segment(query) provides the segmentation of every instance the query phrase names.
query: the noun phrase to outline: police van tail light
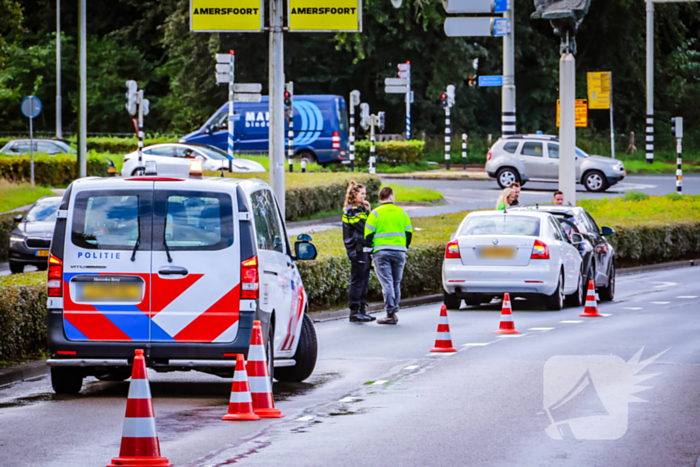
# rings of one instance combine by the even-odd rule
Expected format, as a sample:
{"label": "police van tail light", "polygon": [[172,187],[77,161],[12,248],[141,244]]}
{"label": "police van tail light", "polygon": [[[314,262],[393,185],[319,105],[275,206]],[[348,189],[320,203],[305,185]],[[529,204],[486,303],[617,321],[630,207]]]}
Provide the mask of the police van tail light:
{"label": "police van tail light", "polygon": [[548,247],[545,243],[537,239],[536,239],[534,243],[533,250],[532,249],[531,259],[550,259]]}
{"label": "police van tail light", "polygon": [[333,132],[332,141],[332,149],[337,150],[341,149],[340,148],[340,133],[338,132]]}
{"label": "police van tail light", "polygon": [[257,257],[255,256],[241,263],[241,299],[259,299],[259,285],[258,264]]}
{"label": "police van tail light", "polygon": [[52,254],[49,258],[48,273],[48,297],[62,297],[62,282],[63,269],[62,260]]}
{"label": "police van tail light", "polygon": [[457,239],[451,241],[447,244],[445,256],[446,259],[457,259],[461,258],[458,241]]}

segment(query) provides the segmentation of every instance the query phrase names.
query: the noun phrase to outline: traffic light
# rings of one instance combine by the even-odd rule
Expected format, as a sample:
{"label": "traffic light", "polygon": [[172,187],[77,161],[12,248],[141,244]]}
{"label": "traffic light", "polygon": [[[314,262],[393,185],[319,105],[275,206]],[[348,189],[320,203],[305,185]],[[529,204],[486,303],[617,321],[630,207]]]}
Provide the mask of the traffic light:
{"label": "traffic light", "polygon": [[442,93],[441,98],[441,104],[444,109],[448,108],[448,100],[447,93]]}
{"label": "traffic light", "polygon": [[476,76],[469,76],[468,81],[469,86],[476,86],[478,77]]}
{"label": "traffic light", "polygon": [[683,136],[683,118],[681,117],[675,117],[671,119],[672,124],[672,128],[671,128],[673,136],[676,138],[682,138]]}
{"label": "traffic light", "polygon": [[292,96],[290,92],[289,91],[285,91],[284,96],[284,104],[286,108],[292,107]]}
{"label": "traffic light", "polygon": [[379,131],[381,132],[384,130],[385,126],[385,112],[381,111],[383,112],[378,112],[378,116],[377,114],[378,119],[378,123],[377,123]]}
{"label": "traffic light", "polygon": [[360,125],[364,130],[368,130],[371,124],[370,119],[370,109],[369,104],[365,103],[361,103],[360,106],[361,114]]}
{"label": "traffic light", "polygon": [[448,85],[446,89],[448,104],[451,108],[455,103],[455,86],[453,85]]}
{"label": "traffic light", "polygon": [[127,91],[126,96],[127,102],[125,107],[129,114],[133,116],[137,113],[137,97],[138,87],[137,82],[133,80],[130,80],[126,82]]}
{"label": "traffic light", "polygon": [[149,108],[150,102],[148,99],[143,99],[141,102],[141,106],[142,114],[143,116],[147,116],[149,112]]}

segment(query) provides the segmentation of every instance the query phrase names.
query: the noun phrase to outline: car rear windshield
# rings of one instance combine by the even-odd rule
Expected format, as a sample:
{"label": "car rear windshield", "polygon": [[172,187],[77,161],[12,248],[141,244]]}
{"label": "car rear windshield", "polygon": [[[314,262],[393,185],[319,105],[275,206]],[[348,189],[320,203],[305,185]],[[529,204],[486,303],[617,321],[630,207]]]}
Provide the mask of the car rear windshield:
{"label": "car rear windshield", "polygon": [[540,231],[540,220],[535,217],[530,217],[510,215],[498,215],[496,216],[477,216],[468,218],[459,235],[461,236],[476,235],[509,235],[538,236]]}
{"label": "car rear windshield", "polygon": [[27,214],[26,220],[29,222],[52,222],[56,220],[57,212],[59,206],[61,202],[61,197],[57,197],[38,201],[30,210]]}
{"label": "car rear windshield", "polygon": [[[72,228],[72,242],[79,247],[89,249],[114,249],[119,250],[132,249],[139,238],[139,231],[143,228],[142,219],[139,219],[139,195],[133,194],[106,194],[86,192],[77,195],[74,207],[74,212]],[[142,247],[144,238],[141,238]]]}

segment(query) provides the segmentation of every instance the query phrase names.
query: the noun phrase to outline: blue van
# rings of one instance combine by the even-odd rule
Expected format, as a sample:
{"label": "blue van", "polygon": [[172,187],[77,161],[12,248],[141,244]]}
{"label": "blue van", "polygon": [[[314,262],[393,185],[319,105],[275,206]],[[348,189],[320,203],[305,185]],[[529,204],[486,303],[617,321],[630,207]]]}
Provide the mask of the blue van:
{"label": "blue van", "polygon": [[[346,103],[342,96],[330,95],[297,95],[293,99],[294,115],[294,147],[296,156],[325,166],[330,163],[347,163],[349,159],[349,129]],[[241,154],[267,154],[269,149],[269,96],[263,96],[260,103],[234,103],[234,114],[239,116],[234,126],[235,152]],[[228,103],[225,103],[200,129],[183,137],[180,142],[209,144],[226,150],[228,135]],[[285,120],[285,147],[287,143],[288,126]]]}

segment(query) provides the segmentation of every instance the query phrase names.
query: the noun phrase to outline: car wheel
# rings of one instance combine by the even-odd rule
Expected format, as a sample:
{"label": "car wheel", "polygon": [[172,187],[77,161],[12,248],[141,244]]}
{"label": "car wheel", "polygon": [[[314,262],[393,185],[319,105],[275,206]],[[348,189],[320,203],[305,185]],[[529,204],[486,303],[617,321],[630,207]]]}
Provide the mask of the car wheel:
{"label": "car wheel", "polygon": [[46,263],[37,265],[36,266],[39,271],[46,271],[48,268],[48,263]]}
{"label": "car wheel", "polygon": [[585,175],[584,180],[584,184],[585,188],[589,191],[596,192],[600,192],[604,191],[608,188],[608,184],[607,179],[603,173],[599,171],[590,171]]}
{"label": "car wheel", "polygon": [[461,299],[455,294],[450,294],[444,291],[443,292],[443,300],[445,305],[448,310],[456,310],[460,309],[461,305]]}
{"label": "car wheel", "polygon": [[132,176],[140,176],[144,175],[145,171],[145,169],[143,168],[137,168],[132,171]]}
{"label": "car wheel", "polygon": [[57,394],[70,394],[74,395],[79,393],[82,387],[83,375],[79,369],[68,367],[51,367],[51,382],[53,390]]}
{"label": "car wheel", "polygon": [[293,358],[296,362],[295,366],[278,368],[275,374],[276,379],[281,382],[302,382],[312,374],[316,364],[318,347],[317,346],[317,339],[312,320],[307,314],[304,314],[300,339],[296,352]]}
{"label": "car wheel", "polygon": [[305,161],[307,165],[317,162],[317,160],[313,153],[310,152],[310,151],[304,150],[296,154],[295,158],[300,162]]}
{"label": "car wheel", "polygon": [[567,304],[574,307],[578,307],[582,306],[585,302],[585,298],[586,290],[587,285],[584,279],[585,279],[582,269],[579,274],[578,286],[576,292],[566,297]]}
{"label": "car wheel", "polygon": [[274,330],[272,322],[271,322],[269,327],[268,336],[265,347],[266,354],[268,362],[268,370],[270,378],[270,383],[272,384],[274,377]]}
{"label": "car wheel", "polygon": [[612,301],[615,295],[616,275],[614,262],[611,266],[611,268],[608,280],[608,284],[604,287],[600,289],[599,296],[601,301]]}
{"label": "car wheel", "polygon": [[477,306],[481,305],[482,301],[482,296],[477,294],[470,294],[465,297],[465,303],[469,306]]}
{"label": "car wheel", "polygon": [[23,263],[11,262],[9,264],[11,273],[15,274],[22,273],[24,270],[25,265]]}
{"label": "car wheel", "polygon": [[564,281],[563,274],[560,272],[557,288],[553,294],[546,297],[546,306],[548,310],[555,311],[559,311],[563,309],[564,301]]}
{"label": "car wheel", "polygon": [[497,181],[499,185],[502,189],[509,187],[512,183],[516,182],[520,183],[520,177],[518,173],[515,169],[509,168],[502,168],[497,173]]}

